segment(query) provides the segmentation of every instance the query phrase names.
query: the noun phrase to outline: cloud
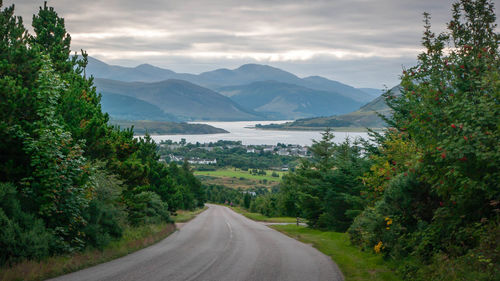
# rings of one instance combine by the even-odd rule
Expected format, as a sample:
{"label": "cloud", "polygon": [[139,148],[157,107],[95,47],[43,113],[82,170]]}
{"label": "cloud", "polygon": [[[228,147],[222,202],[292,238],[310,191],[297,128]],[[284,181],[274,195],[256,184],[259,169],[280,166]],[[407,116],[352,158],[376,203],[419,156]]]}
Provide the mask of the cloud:
{"label": "cloud", "polygon": [[[396,84],[401,70],[401,65],[414,64],[416,56],[421,51],[420,42],[422,30],[422,12],[427,11],[432,14],[434,28],[439,32],[450,17],[452,0],[312,0],[306,1],[264,0],[242,1],[222,0],[218,1],[206,0],[106,0],[49,0],[49,4],[66,20],[67,29],[72,37],[72,48],[76,50],[85,49],[91,55],[112,63],[135,65],[145,62],[179,71],[196,73],[221,67],[236,67],[240,64],[252,62],[271,64],[293,72],[300,76],[320,75],[361,87],[379,87],[384,84],[391,85]],[[16,3],[16,13],[24,18],[27,25],[31,24],[31,16],[44,2],[40,0],[5,0],[4,6]]]}

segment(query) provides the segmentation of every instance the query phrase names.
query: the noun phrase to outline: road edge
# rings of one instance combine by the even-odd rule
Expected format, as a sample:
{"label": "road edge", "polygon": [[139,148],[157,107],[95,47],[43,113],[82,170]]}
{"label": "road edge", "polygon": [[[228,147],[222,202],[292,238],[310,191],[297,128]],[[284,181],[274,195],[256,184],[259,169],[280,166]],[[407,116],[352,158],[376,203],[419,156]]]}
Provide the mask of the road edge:
{"label": "road edge", "polygon": [[[102,264],[128,255],[151,246],[165,239],[177,230],[175,223],[167,223],[161,230],[151,233],[137,239],[127,241],[125,246],[121,246],[116,249],[109,247],[102,250],[95,249],[70,255],[54,256],[42,261],[26,261],[16,264],[11,267],[4,267],[0,268],[0,280],[4,281],[17,280],[42,280],[59,277],[71,273]],[[144,227],[153,227],[151,224]]]}

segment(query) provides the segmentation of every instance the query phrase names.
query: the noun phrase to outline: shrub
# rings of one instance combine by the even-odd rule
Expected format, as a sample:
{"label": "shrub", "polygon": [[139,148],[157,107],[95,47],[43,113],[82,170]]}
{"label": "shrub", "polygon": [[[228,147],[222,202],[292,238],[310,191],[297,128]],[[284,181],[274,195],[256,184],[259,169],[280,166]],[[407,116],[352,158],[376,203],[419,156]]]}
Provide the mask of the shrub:
{"label": "shrub", "polygon": [[261,195],[256,197],[250,204],[250,211],[253,212],[260,213],[266,216],[271,217],[279,216],[280,212],[278,208],[278,198],[277,194],[273,194],[269,193],[270,194]]}
{"label": "shrub", "polygon": [[146,191],[135,195],[131,198],[133,199],[128,202],[129,210],[129,220],[132,225],[137,225],[154,223],[165,222],[172,222],[169,215],[168,204],[162,201],[158,194],[152,192]]}
{"label": "shrub", "polygon": [[92,246],[101,249],[109,243],[112,238],[118,238],[122,236],[123,230],[122,226],[119,224],[121,215],[117,209],[110,205],[98,200],[94,200],[90,202],[85,217],[88,223],[84,229],[86,240],[90,246]]}
{"label": "shrub", "polygon": [[121,206],[121,202],[120,195],[123,189],[123,182],[114,175],[112,175],[102,169],[105,163],[97,162],[93,165],[98,168],[93,171],[92,180],[94,187],[93,198],[84,214],[84,218],[88,222],[83,231],[85,234],[85,239],[88,245],[101,249],[106,245],[114,238],[118,238],[122,236],[123,229],[122,227],[125,223],[126,215],[125,211]]}
{"label": "shrub", "polygon": [[21,210],[19,201],[16,197],[17,192],[15,187],[12,184],[0,183],[0,250],[0,265],[9,264],[25,259],[40,259],[51,254],[53,247],[57,242],[52,232],[48,231],[45,227],[43,221],[31,214],[26,213]]}
{"label": "shrub", "polygon": [[[359,216],[354,221],[348,231],[351,236],[351,241],[366,248],[372,248],[380,242],[384,245],[381,251],[396,258],[408,255],[411,247],[416,247],[420,244],[422,248],[422,255],[429,255],[423,253],[439,246],[434,244],[434,240],[428,231],[427,226],[432,222],[433,212],[439,205],[437,196],[432,193],[430,187],[419,181],[416,173],[402,173],[389,181],[385,189],[381,200],[377,201],[373,207],[368,208]],[[429,239],[414,239],[425,232]]]}

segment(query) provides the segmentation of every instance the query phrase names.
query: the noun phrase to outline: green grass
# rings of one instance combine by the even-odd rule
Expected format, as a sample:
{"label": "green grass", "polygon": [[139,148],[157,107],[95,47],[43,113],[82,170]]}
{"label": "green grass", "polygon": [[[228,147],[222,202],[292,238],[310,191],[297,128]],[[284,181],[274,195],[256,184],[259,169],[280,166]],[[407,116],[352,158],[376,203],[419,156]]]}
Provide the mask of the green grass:
{"label": "green grass", "polygon": [[[220,177],[233,178],[237,179],[242,178],[254,180],[263,180],[279,182],[282,176],[288,172],[265,170],[268,175],[254,175],[250,174],[250,170],[248,171],[244,171],[239,169],[231,168],[224,168],[213,171],[195,171],[194,174],[197,175],[216,177]],[[274,171],[280,176],[278,177],[273,177],[271,176]]]}
{"label": "green grass", "polygon": [[290,217],[268,217],[259,213],[252,213],[240,207],[231,207],[234,211],[241,214],[250,219],[257,221],[267,222],[278,223],[296,223],[296,218]]}
{"label": "green grass", "polygon": [[358,248],[350,244],[348,234],[329,231],[322,231],[300,226],[290,225],[273,225],[271,227],[305,243],[311,244],[321,252],[331,257],[340,268],[347,281],[376,280],[401,280],[391,268],[395,266],[390,263],[383,260],[382,256],[367,252],[363,252]]}
{"label": "green grass", "polygon": [[173,224],[162,223],[135,227],[130,227],[125,229],[121,239],[113,241],[102,250],[93,249],[89,249],[83,252],[76,253],[69,255],[49,257],[41,261],[33,261],[35,260],[21,262],[16,264],[11,267],[4,267],[0,268],[0,280],[6,281],[15,280],[41,280],[62,275],[112,260],[126,255],[151,245],[163,239],[176,230]]}
{"label": "green grass", "polygon": [[188,210],[177,210],[176,213],[178,215],[172,216],[173,221],[177,223],[182,223],[187,222],[189,221],[208,208],[207,206],[202,207],[204,208],[199,208],[192,211]]}

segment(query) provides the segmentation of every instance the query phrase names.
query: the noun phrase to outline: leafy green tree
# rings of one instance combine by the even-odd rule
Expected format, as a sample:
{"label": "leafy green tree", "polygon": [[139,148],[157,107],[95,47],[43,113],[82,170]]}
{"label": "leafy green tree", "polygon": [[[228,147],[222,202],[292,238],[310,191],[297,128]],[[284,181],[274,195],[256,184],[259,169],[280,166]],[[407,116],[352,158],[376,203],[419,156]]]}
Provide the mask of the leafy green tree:
{"label": "leafy green tree", "polygon": [[35,128],[31,134],[26,134],[24,138],[24,150],[30,158],[30,175],[22,180],[22,191],[28,201],[32,204],[31,209],[40,215],[45,221],[47,226],[55,230],[57,235],[63,239],[67,246],[78,247],[83,247],[82,234],[80,230],[86,223],[82,215],[83,210],[89,202],[89,194],[88,177],[90,173],[86,164],[81,144],[74,140],[69,132],[65,131],[57,118],[56,109],[59,96],[64,92],[64,86],[62,82],[52,69],[48,58],[44,58],[37,82],[38,86],[34,93],[36,102],[35,112],[40,118],[32,124]]}
{"label": "leafy green tree", "polygon": [[[500,54],[498,46],[500,36],[496,31],[495,16],[492,2],[484,0],[462,1],[453,5],[453,17],[448,26],[448,32],[436,36],[430,29],[430,16],[425,14],[425,28],[423,43],[426,51],[418,56],[418,65],[407,70],[402,77],[403,94],[401,98],[389,99],[389,104],[394,111],[392,124],[411,138],[415,143],[420,154],[418,167],[421,174],[420,180],[431,185],[433,189],[440,197],[443,206],[436,211],[436,221],[453,221],[452,226],[443,230],[449,238],[466,239],[470,242],[477,240],[458,230],[472,223],[495,218],[497,214],[493,202],[500,200],[499,180],[500,150],[498,145],[500,108],[498,104],[500,92]],[[446,45],[451,45],[449,51],[445,51]]]}
{"label": "leafy green tree", "polygon": [[[430,16],[425,14],[425,28],[423,44],[427,51],[419,55],[418,65],[405,71],[402,78],[403,94],[401,98],[389,99],[389,104],[394,111],[392,123],[395,127],[411,136],[422,153],[422,168],[427,176],[427,181],[448,201],[467,201],[481,193],[485,202],[499,195],[496,185],[499,179],[500,152],[498,145],[499,106],[498,101],[500,91],[498,79],[500,64],[498,44],[500,37],[495,31],[495,16],[493,10],[493,4],[488,1],[462,1],[453,5],[453,18],[448,25],[449,32],[437,35],[430,30]],[[488,209],[482,209],[470,218],[474,220]],[[451,43],[449,53],[444,50]]]}
{"label": "leafy green tree", "polygon": [[85,239],[88,245],[101,249],[112,240],[122,236],[123,228],[126,224],[127,214],[121,198],[124,188],[122,180],[106,171],[104,163],[100,162],[92,163],[95,168],[91,176],[91,183],[93,187],[92,193],[92,199],[89,203],[89,207],[85,209],[84,217],[87,222],[83,230],[85,234]]}
{"label": "leafy green tree", "polygon": [[161,200],[161,199],[157,193],[145,191],[138,194],[134,195],[132,199],[129,204],[130,208],[129,218],[132,225],[137,225],[154,223],[167,222],[171,222],[167,203]]}
{"label": "leafy green tree", "polygon": [[490,239],[496,233],[498,238],[500,203],[499,174],[500,156],[498,141],[500,136],[499,109],[500,80],[499,35],[496,31],[496,26],[493,2],[486,0],[461,0],[453,5],[453,15],[446,32],[437,35],[431,31],[429,14],[424,14],[425,28],[422,41],[425,51],[419,55],[417,65],[404,71],[402,77],[402,95],[398,97],[386,94],[386,101],[395,113],[386,121],[393,127],[381,145],[371,172],[364,177],[369,189],[373,190],[378,200],[357,218],[350,230],[353,240],[382,252],[386,255],[398,258],[409,256],[417,257],[418,264],[408,263],[403,271],[408,280],[442,280],[450,278],[457,280],[492,280],[500,274],[498,252],[485,250],[484,241],[489,241],[488,248],[499,249],[499,243]]}
{"label": "leafy green tree", "polygon": [[55,10],[44,2],[44,6],[40,8],[38,14],[33,16],[32,24],[35,34],[28,40],[33,48],[49,56],[56,71],[65,82],[70,85],[64,95],[60,95],[60,101],[57,110],[64,120],[65,128],[77,139],[84,139],[86,145],[85,156],[95,159],[109,160],[111,169],[120,174],[119,163],[110,163],[116,160],[123,161],[123,156],[128,157],[137,148],[134,144],[132,131],[123,131],[108,125],[109,116],[101,111],[100,101],[101,97],[93,85],[93,77],[88,78],[84,75],[87,62],[87,54],[82,51],[81,56],[70,56],[70,48],[71,38],[65,27],[64,19],[59,17]]}

